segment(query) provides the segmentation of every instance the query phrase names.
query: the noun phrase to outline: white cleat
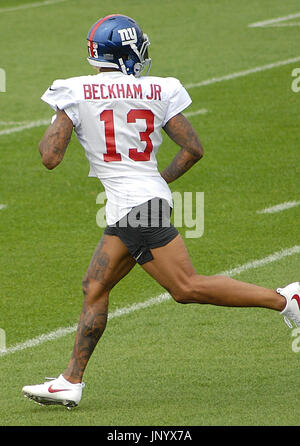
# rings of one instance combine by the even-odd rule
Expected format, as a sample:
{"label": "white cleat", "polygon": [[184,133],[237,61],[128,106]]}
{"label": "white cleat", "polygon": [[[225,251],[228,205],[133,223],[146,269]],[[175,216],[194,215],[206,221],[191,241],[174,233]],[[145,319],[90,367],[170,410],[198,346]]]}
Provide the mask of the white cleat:
{"label": "white cleat", "polygon": [[77,406],[81,399],[82,394],[82,390],[85,386],[84,383],[73,384],[68,381],[61,375],[57,378],[46,378],[48,381],[38,385],[24,386],[22,390],[24,396],[28,398],[41,405],[62,405],[70,409]]}
{"label": "white cleat", "polygon": [[290,284],[283,288],[279,288],[275,291],[286,298],[286,305],[284,309],[280,314],[282,314],[287,325],[291,328],[293,328],[291,321],[295,324],[296,327],[300,327],[300,282],[295,282]]}

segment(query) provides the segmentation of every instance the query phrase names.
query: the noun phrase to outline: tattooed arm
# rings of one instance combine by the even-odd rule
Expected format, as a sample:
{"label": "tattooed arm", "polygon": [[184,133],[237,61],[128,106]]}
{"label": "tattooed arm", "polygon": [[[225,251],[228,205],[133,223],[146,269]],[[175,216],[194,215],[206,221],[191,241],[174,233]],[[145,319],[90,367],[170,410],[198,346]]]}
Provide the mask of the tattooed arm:
{"label": "tattooed arm", "polygon": [[172,140],[182,148],[180,150],[172,161],[170,165],[165,168],[161,174],[167,183],[169,183],[175,180],[182,175],[193,166],[196,162],[202,158],[203,154],[203,147],[195,131],[189,121],[181,114],[177,114],[167,122],[164,128],[165,131]]}
{"label": "tattooed arm", "polygon": [[55,168],[62,160],[71,137],[72,132],[73,128],[73,123],[64,111],[57,109],[57,116],[55,120],[47,129],[42,139],[39,144],[39,149],[42,159],[42,163],[50,170]]}

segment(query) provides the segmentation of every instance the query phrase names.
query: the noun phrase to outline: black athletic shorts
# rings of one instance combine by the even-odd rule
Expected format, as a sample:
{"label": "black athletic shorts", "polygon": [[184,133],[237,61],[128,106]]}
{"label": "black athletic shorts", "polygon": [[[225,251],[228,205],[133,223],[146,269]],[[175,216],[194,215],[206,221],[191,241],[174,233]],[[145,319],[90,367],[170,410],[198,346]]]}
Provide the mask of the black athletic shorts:
{"label": "black athletic shorts", "polygon": [[175,238],[178,234],[177,229],[171,224],[170,219],[172,210],[166,200],[159,198],[155,198],[135,207],[124,217],[115,224],[106,227],[104,234],[118,236],[128,249],[130,253],[140,265],[152,260],[153,256],[150,249],[160,247],[165,245]]}

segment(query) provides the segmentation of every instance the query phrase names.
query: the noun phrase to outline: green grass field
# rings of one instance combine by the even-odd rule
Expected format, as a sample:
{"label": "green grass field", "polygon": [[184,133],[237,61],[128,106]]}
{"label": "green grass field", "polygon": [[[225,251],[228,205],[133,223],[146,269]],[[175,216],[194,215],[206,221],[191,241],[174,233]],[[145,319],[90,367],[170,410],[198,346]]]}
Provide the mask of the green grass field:
{"label": "green grass field", "polygon": [[[0,356],[0,425],[5,426],[289,426],[300,425],[299,385],[299,353],[292,351],[293,336],[279,314],[265,309],[238,309],[195,305],[181,306],[170,300],[111,319],[85,373],[86,387],[79,407],[69,412],[61,407],[41,407],[25,399],[21,391],[23,385],[43,382],[46,376],[56,376],[63,371],[73,348],[74,332],[31,347],[25,342],[77,324],[82,304],[81,281],[102,231],[96,224],[97,196],[103,189],[98,180],[88,178],[88,161],[74,136],[62,164],[51,173],[42,166],[37,147],[46,125],[35,125],[36,121],[49,119],[53,113],[39,98],[54,79],[94,73],[87,61],[86,35],[91,25],[102,16],[116,12],[135,17],[151,40],[152,75],[178,77],[186,87],[209,79],[208,84],[187,88],[194,102],[186,112],[206,109],[207,113],[189,117],[204,144],[205,156],[190,172],[171,185],[173,192],[205,192],[205,229],[202,238],[185,239],[196,270],[203,274],[216,274],[300,245],[299,221],[300,208],[296,206],[273,214],[258,214],[257,211],[279,204],[300,199],[299,110],[300,93],[292,92],[292,70],[300,65],[299,30],[300,18],[276,22],[282,26],[247,27],[252,23],[299,13],[299,2],[295,0],[188,0],[114,1],[108,2],[73,0],[33,7],[34,0],[0,0],[1,66],[6,71],[6,92],[0,93],[0,204],[6,205],[0,211],[0,326],[6,333],[6,353]],[[296,252],[255,268],[250,267],[234,278],[273,288],[299,280],[300,252]],[[111,293],[110,312],[145,301],[165,291],[137,266]],[[178,149],[165,138],[158,156],[160,169],[165,168]],[[244,72],[216,82],[211,79]],[[12,130],[32,123],[32,128]],[[270,65],[255,72],[250,70]]]}

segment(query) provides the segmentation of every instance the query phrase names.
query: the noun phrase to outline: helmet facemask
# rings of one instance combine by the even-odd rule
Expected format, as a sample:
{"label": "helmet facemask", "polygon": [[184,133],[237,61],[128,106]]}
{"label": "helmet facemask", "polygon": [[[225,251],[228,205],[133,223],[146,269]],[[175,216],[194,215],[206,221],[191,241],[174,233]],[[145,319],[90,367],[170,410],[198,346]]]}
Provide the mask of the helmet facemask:
{"label": "helmet facemask", "polygon": [[132,49],[138,57],[139,61],[135,63],[133,67],[134,73],[133,73],[135,77],[140,77],[143,73],[145,69],[147,70],[145,74],[146,75],[149,73],[151,66],[152,59],[148,57],[148,48],[150,44],[150,42],[147,35],[143,33],[143,42],[141,46],[140,50],[138,50],[135,44],[131,44]]}

